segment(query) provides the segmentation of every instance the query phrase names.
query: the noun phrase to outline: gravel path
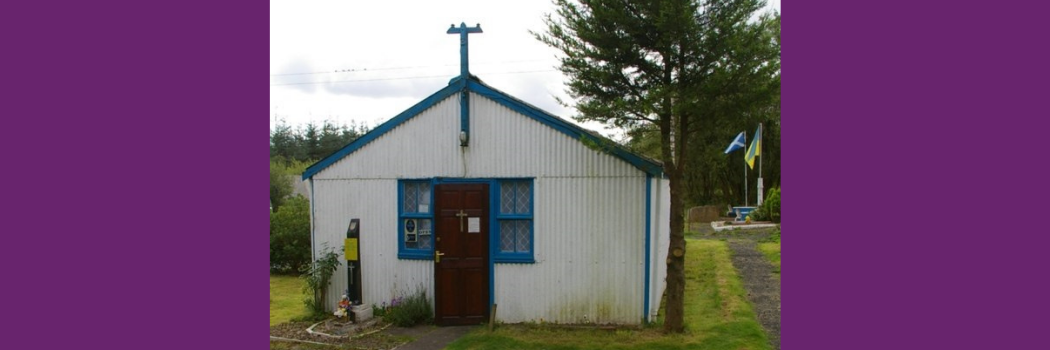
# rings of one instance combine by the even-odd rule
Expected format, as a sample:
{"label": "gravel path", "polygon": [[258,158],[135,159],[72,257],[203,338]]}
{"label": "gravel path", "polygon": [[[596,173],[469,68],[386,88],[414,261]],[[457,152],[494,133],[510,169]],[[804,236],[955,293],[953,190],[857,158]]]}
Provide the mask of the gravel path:
{"label": "gravel path", "polygon": [[727,241],[728,245],[732,252],[732,261],[734,266],[740,274],[745,288],[748,292],[748,298],[754,307],[759,322],[766,331],[772,346],[776,350],[780,350],[780,315],[781,311],[780,288],[780,282],[772,273],[773,267],[761,252],[757,250],[755,240],[734,238]]}
{"label": "gravel path", "polygon": [[770,237],[773,229],[739,230],[718,232],[711,229],[709,223],[693,225],[687,234],[689,238],[720,240],[725,240],[732,253],[732,263],[740,275],[749,299],[753,306],[759,322],[765,330],[774,350],[780,350],[780,314],[781,308],[780,281],[773,274],[773,267],[761,252],[757,250],[757,243]]}

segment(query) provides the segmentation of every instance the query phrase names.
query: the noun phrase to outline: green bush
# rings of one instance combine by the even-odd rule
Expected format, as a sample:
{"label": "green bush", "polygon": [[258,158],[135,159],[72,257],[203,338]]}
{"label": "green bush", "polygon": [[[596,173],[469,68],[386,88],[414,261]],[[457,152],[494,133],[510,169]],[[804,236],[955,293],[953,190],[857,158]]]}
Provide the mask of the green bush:
{"label": "green bush", "polygon": [[302,277],[306,282],[303,290],[310,295],[303,301],[314,316],[326,316],[329,314],[324,304],[332,275],[340,265],[340,256],[335,249],[330,248],[325,245],[318,259],[314,262],[313,266],[307,265],[301,267]]}
{"label": "green bush", "polygon": [[373,315],[375,317],[381,317],[385,316],[387,308],[384,301],[384,306],[380,307],[382,306],[374,304],[372,305]]}
{"label": "green bush", "polygon": [[297,272],[304,266],[309,265],[311,256],[309,204],[307,200],[301,196],[297,196],[288,199],[277,211],[270,214],[270,255],[271,273],[287,274]]}
{"label": "green bush", "polygon": [[774,187],[769,190],[761,206],[754,211],[751,215],[754,220],[765,221],[771,221],[775,223],[781,223],[780,212],[780,188]]}
{"label": "green bush", "polygon": [[279,161],[271,160],[270,165],[270,203],[272,208],[279,209],[286,201],[289,196],[293,191],[293,184],[288,177],[284,166],[281,165]]}
{"label": "green bush", "polygon": [[426,296],[425,291],[421,286],[413,295],[397,297],[391,300],[390,306],[385,309],[382,313],[385,321],[389,322],[399,327],[409,327],[421,323],[426,323],[432,321],[433,316],[430,301]]}

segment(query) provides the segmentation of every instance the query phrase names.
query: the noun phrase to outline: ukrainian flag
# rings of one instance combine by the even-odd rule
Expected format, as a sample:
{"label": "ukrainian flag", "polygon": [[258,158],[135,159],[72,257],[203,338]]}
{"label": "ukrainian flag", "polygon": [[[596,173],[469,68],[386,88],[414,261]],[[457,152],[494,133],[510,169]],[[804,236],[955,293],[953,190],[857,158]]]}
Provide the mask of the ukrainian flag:
{"label": "ukrainian flag", "polygon": [[751,169],[755,168],[754,167],[754,163],[755,157],[760,156],[760,151],[761,147],[760,143],[761,139],[761,124],[756,131],[755,136],[750,147],[745,155],[745,160]]}

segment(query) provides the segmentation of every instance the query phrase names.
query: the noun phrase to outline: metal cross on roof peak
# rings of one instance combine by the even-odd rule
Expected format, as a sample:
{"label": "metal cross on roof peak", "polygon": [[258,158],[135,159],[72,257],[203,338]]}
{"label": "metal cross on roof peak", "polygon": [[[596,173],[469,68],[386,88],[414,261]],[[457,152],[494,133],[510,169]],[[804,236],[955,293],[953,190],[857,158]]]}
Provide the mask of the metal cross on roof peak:
{"label": "metal cross on roof peak", "polygon": [[473,33],[483,33],[479,23],[473,27],[467,27],[463,21],[458,28],[453,23],[447,31],[447,34],[460,34],[460,47],[461,77],[465,78],[469,77],[468,60],[468,34]]}
{"label": "metal cross on roof peak", "polygon": [[460,53],[461,73],[460,77],[463,88],[460,92],[460,110],[461,116],[460,121],[461,125],[461,129],[459,137],[460,146],[464,147],[468,146],[470,136],[469,109],[469,105],[468,101],[469,95],[465,87],[470,75],[468,65],[468,34],[475,33],[483,33],[479,23],[473,27],[467,27],[462,21],[458,29],[453,23],[447,31],[447,34],[460,34]]}

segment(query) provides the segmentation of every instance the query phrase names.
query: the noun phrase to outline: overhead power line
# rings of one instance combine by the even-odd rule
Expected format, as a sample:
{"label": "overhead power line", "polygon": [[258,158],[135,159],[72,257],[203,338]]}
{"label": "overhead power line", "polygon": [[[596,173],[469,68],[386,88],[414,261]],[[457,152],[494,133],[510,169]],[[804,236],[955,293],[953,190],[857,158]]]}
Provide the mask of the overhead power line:
{"label": "overhead power line", "polygon": [[[360,82],[382,81],[395,80],[425,79],[446,78],[451,78],[455,75],[434,75],[432,76],[421,76],[405,77],[387,78],[365,79],[348,80],[328,81],[312,82],[288,83],[270,84],[270,86],[303,85],[339,83]],[[504,72],[482,73],[477,75],[492,75],[515,74],[533,73],[552,72],[557,72],[557,69],[549,69],[545,70],[522,71],[510,72]]]}
{"label": "overhead power line", "polygon": [[[450,67],[459,66],[459,64],[447,64],[445,65],[413,66],[393,67],[363,68],[339,69],[328,71],[290,73],[270,74],[270,76],[284,76],[307,75],[342,73],[359,73],[375,71],[403,70],[408,69],[432,68],[443,67]],[[500,64],[515,63],[536,62],[549,61],[547,60],[535,60],[500,61],[496,62],[488,62],[472,63],[472,65],[487,65]]]}

